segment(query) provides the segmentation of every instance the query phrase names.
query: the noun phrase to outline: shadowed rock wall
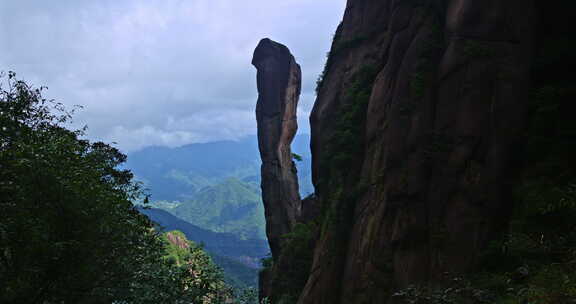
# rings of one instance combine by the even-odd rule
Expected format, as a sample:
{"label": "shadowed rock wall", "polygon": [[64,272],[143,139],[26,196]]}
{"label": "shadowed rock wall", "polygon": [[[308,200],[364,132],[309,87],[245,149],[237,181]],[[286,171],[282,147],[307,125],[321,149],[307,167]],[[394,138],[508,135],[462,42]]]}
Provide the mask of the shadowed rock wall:
{"label": "shadowed rock wall", "polygon": [[261,184],[266,220],[266,230],[273,258],[276,260],[281,254],[281,236],[289,232],[300,212],[300,200],[296,170],[292,157],[290,145],[295,135],[297,128],[296,110],[301,88],[301,74],[300,67],[295,61],[288,48],[283,45],[266,38],[261,40],[254,52],[252,63],[257,68],[257,85],[259,95],[256,110],[259,149],[262,161],[261,172],[262,180]]}
{"label": "shadowed rock wall", "polygon": [[387,303],[394,290],[419,282],[441,282],[443,274],[464,274],[478,266],[480,254],[490,241],[499,238],[506,227],[512,207],[511,193],[518,165],[516,159],[523,135],[532,44],[533,2],[529,0],[409,0],[349,0],[343,21],[337,30],[311,117],[312,136],[313,178],[317,198],[322,207],[322,230],[316,246],[310,275],[298,303]]}

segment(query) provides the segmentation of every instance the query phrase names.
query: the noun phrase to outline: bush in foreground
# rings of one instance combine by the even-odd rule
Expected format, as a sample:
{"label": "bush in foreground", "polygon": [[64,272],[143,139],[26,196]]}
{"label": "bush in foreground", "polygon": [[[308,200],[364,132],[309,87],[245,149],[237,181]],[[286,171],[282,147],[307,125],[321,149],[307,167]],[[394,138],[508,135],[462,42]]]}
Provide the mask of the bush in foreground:
{"label": "bush in foreground", "polygon": [[[175,265],[165,258],[165,244],[148,218],[137,211],[131,202],[145,197],[139,185],[132,180],[132,172],[117,168],[127,157],[109,144],[82,139],[83,130],[71,131],[64,127],[74,113],[66,112],[62,105],[41,97],[43,88],[33,88],[10,73],[1,76],[0,102],[0,229],[0,303],[201,303],[211,291],[217,276],[206,276],[201,285],[196,281],[189,267]],[[217,297],[212,297],[210,301],[217,302]]]}

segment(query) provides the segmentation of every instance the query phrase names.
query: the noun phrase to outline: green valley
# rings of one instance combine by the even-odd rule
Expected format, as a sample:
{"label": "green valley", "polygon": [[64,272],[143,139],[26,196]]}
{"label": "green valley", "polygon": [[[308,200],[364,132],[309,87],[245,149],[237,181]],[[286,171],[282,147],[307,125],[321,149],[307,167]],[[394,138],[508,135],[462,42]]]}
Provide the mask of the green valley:
{"label": "green valley", "polygon": [[[264,214],[260,189],[260,162],[256,136],[249,136],[237,141],[226,141],[192,144],[176,148],[160,147],[150,147],[130,154],[126,165],[145,186],[150,189],[152,207],[164,210],[199,227],[216,232],[232,233],[242,239],[266,239]],[[295,138],[292,150],[302,158],[295,161],[300,181],[300,193],[304,196],[313,192],[310,169],[309,135],[300,135]]]}
{"label": "green valley", "polygon": [[195,195],[193,199],[184,202],[177,207],[168,211],[175,215],[198,226],[218,232],[225,232],[232,233],[243,239],[265,239],[265,227],[264,210],[261,200],[259,186],[233,178],[230,178],[219,184],[203,188]]}

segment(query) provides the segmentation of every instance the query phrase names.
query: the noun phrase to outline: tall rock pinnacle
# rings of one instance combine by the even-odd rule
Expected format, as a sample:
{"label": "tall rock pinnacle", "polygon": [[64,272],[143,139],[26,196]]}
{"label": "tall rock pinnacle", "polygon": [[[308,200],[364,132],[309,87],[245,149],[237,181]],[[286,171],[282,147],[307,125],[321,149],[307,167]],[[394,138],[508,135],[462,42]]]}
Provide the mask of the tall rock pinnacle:
{"label": "tall rock pinnacle", "polygon": [[280,254],[280,244],[281,236],[289,232],[300,210],[300,199],[295,165],[292,160],[292,155],[290,145],[295,135],[297,128],[296,110],[301,88],[301,70],[287,47],[266,38],[261,40],[254,52],[252,63],[257,68],[257,86],[259,95],[256,110],[259,149],[262,161],[261,172],[262,180],[261,184],[266,220],[266,230],[273,257],[277,259]]}

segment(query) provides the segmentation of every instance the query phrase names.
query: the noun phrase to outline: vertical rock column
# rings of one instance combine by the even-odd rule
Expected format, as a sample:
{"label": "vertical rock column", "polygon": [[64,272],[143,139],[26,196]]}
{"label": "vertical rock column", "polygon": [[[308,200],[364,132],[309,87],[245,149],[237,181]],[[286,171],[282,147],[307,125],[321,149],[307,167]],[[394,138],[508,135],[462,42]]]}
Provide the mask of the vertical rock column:
{"label": "vertical rock column", "polygon": [[280,246],[281,236],[289,232],[297,217],[300,212],[300,199],[295,165],[292,160],[292,155],[290,145],[295,135],[297,128],[296,110],[301,88],[301,70],[287,47],[266,38],[261,40],[254,52],[252,63],[257,68],[257,86],[259,95],[256,110],[259,149],[262,161],[261,172],[261,184],[266,220],[266,231],[274,260],[278,259],[281,250]]}

